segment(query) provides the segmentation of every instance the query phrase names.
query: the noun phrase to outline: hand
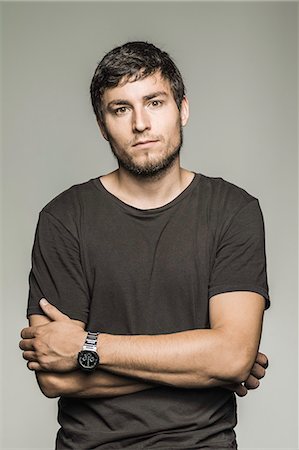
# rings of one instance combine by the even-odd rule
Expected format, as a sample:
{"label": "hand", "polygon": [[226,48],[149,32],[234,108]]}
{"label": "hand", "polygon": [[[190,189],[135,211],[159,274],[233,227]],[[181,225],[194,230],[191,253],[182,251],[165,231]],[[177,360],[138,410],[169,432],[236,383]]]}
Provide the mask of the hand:
{"label": "hand", "polygon": [[244,383],[227,385],[224,387],[236,393],[240,397],[244,397],[248,392],[250,390],[258,388],[260,384],[259,380],[265,376],[268,365],[268,359],[266,355],[262,353],[258,352],[255,363],[252,368],[249,376]]}
{"label": "hand", "polygon": [[21,332],[22,339],[18,345],[23,351],[23,357],[28,361],[27,365],[30,370],[41,371],[39,370],[58,372],[65,372],[73,370],[77,367],[77,356],[83,345],[87,334],[80,325],[76,323],[44,299],[39,303],[43,311],[51,321],[44,325],[26,327]]}

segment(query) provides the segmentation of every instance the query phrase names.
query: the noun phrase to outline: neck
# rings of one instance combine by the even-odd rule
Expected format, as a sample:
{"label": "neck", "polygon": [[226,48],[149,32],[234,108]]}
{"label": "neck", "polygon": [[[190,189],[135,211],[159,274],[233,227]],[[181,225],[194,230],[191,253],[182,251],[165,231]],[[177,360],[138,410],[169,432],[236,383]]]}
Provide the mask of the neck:
{"label": "neck", "polygon": [[178,161],[167,171],[159,177],[147,178],[139,178],[131,174],[121,167],[117,170],[100,178],[101,182],[108,191],[124,202],[139,209],[151,209],[161,207],[168,203],[178,196],[191,182],[195,174],[182,168],[181,168]]}

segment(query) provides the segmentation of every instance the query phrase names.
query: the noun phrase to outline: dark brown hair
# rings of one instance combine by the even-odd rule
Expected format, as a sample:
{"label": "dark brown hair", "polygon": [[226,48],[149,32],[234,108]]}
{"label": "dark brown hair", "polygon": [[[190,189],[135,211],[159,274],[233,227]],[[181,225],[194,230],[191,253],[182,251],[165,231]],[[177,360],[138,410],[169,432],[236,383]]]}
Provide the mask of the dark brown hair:
{"label": "dark brown hair", "polygon": [[90,87],[91,99],[93,108],[98,121],[103,122],[102,97],[105,89],[118,86],[122,79],[124,82],[142,79],[154,73],[159,71],[162,77],[169,81],[174,98],[178,108],[180,110],[182,101],[185,94],[185,88],[181,74],[173,61],[168,54],[151,43],[139,41],[129,42],[121,46],[115,48],[105,55],[96,68]]}

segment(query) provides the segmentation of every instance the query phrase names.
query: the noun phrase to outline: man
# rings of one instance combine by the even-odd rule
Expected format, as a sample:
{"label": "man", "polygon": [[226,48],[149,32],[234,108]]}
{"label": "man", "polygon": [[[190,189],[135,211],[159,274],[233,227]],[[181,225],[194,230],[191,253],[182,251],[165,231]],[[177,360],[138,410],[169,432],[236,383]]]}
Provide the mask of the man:
{"label": "man", "polygon": [[61,426],[57,436],[56,449],[124,449],[237,449],[235,437],[236,413],[235,392],[240,396],[257,387],[267,365],[267,357],[258,352],[264,310],[269,304],[264,245],[264,227],[258,200],[243,190],[219,178],[212,178],[183,169],[179,157],[182,141],[182,129],[188,121],[189,110],[182,77],[168,54],[146,42],[130,42],[109,52],[98,65],[91,84],[92,103],[101,132],[118,161],[118,170],[72,187],[51,201],[40,213],[33,251],[28,312],[30,326],[22,331],[21,349],[30,369],[35,371],[42,392],[49,397],[60,397],[58,418]]}

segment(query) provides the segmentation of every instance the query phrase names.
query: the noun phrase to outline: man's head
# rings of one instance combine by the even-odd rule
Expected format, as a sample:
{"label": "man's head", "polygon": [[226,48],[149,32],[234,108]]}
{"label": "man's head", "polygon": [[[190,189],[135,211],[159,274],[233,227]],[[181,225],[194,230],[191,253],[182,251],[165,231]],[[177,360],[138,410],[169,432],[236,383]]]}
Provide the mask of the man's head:
{"label": "man's head", "polygon": [[185,88],[181,74],[169,55],[152,44],[147,42],[137,41],[135,42],[129,42],[121,46],[115,48],[105,55],[98,65],[95,72],[90,86],[91,100],[95,114],[99,123],[103,123],[102,98],[105,90],[130,81],[130,82],[145,78],[150,75],[159,72],[164,79],[169,81],[173,96],[179,110],[185,94]]}
{"label": "man's head", "polygon": [[152,44],[141,42],[130,42],[111,51],[105,56],[96,69],[91,85],[91,92],[92,102],[99,126],[104,137],[108,140],[113,153],[116,157],[120,167],[135,176],[146,178],[160,176],[168,170],[175,162],[180,163],[178,158],[182,143],[182,128],[188,120],[188,104],[181,75],[170,57]]}

